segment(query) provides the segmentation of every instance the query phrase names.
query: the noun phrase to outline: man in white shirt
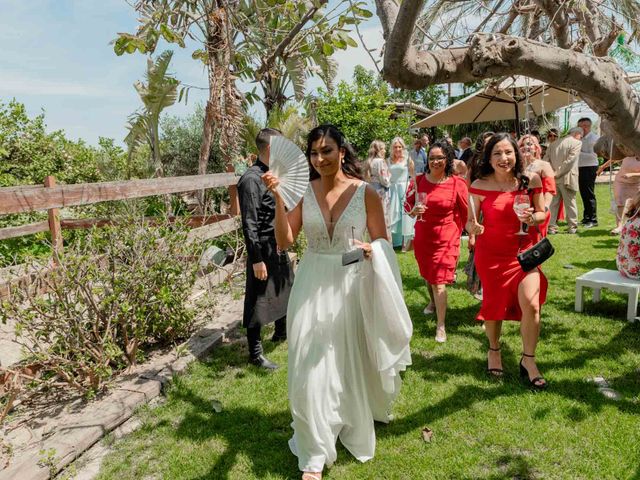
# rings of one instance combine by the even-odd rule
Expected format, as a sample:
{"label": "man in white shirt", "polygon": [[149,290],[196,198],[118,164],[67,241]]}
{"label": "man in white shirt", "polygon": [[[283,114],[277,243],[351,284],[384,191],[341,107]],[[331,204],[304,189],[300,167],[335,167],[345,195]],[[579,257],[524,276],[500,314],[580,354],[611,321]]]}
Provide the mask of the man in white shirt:
{"label": "man in white shirt", "polygon": [[586,117],[578,120],[577,126],[582,128],[585,134],[582,140],[582,146],[578,164],[579,182],[579,190],[583,202],[584,208],[582,224],[585,228],[590,228],[598,225],[597,216],[597,205],[595,193],[595,181],[597,176],[598,160],[593,148],[599,136],[591,131],[592,121]]}

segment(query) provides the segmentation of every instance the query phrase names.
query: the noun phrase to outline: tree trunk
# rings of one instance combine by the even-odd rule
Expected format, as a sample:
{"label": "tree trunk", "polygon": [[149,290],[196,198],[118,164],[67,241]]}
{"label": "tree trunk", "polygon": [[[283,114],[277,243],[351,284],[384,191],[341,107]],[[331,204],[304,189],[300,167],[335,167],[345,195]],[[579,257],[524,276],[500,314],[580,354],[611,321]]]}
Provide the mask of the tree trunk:
{"label": "tree trunk", "polygon": [[430,51],[418,51],[411,43],[414,27],[424,4],[424,0],[405,0],[399,7],[394,0],[376,0],[377,12],[382,24],[385,38],[383,77],[392,85],[413,90],[420,90],[430,85],[454,82],[468,82],[501,76],[522,75],[540,80],[553,85],[575,90],[587,104],[605,120],[609,121],[619,140],[636,152],[640,152],[640,96],[626,80],[626,74],[612,59],[596,57],[522,38],[497,34],[474,34],[468,46]]}

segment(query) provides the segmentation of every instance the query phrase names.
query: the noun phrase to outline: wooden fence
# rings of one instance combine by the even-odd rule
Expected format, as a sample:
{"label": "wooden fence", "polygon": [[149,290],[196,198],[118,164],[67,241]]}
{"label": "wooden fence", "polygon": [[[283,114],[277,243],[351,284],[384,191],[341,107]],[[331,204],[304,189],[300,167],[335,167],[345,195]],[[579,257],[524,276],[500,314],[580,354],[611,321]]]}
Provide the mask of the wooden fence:
{"label": "wooden fence", "polygon": [[[237,178],[233,172],[215,174],[122,181],[65,185],[56,184],[55,178],[51,176],[46,177],[43,185],[34,185],[0,188],[0,215],[40,211],[48,211],[48,220],[20,226],[0,228],[0,240],[19,237],[49,231],[51,235],[54,265],[58,262],[63,249],[62,230],[69,229],[100,227],[113,224],[111,219],[60,219],[60,208],[93,204],[101,202],[132,199],[158,195],[196,191],[212,188],[227,187],[230,195],[230,208],[227,214],[188,217],[183,220],[192,228],[189,234],[190,241],[211,239],[237,230],[239,209],[236,186]],[[12,280],[29,285],[33,280],[29,272]],[[9,290],[9,285],[0,283],[0,299],[5,298]]]}

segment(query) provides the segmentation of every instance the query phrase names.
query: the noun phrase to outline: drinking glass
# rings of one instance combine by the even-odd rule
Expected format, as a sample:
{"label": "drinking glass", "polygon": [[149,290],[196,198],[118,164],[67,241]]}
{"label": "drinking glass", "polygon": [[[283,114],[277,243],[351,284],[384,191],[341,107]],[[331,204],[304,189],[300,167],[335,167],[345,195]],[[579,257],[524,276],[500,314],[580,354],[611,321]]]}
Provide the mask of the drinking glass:
{"label": "drinking glass", "polygon": [[[416,206],[422,206],[426,207],[427,201],[427,193],[425,192],[416,192]],[[423,221],[422,217],[422,213],[417,216],[417,221]]]}
{"label": "drinking glass", "polygon": [[[523,216],[526,212],[526,211],[530,206],[530,200],[528,195],[522,195],[520,194],[515,196],[513,207],[515,213],[519,216]],[[523,223],[520,223],[520,229],[517,233],[517,235],[528,235],[523,229]]]}

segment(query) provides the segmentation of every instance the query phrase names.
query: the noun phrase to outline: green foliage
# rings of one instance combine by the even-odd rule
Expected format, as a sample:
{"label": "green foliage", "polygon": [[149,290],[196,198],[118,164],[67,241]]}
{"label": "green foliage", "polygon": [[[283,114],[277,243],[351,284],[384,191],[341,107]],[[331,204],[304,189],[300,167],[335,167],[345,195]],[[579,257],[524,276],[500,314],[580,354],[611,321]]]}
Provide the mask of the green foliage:
{"label": "green foliage", "polygon": [[331,123],[337,126],[345,135],[356,150],[360,158],[366,158],[370,143],[377,139],[388,142],[395,136],[407,138],[412,119],[404,116],[394,119],[390,118],[395,108],[384,104],[390,99],[390,92],[387,84],[360,66],[356,66],[353,83],[340,82],[333,94],[321,89],[317,103],[317,117],[319,123]]}
{"label": "green foliage", "polygon": [[[254,91],[245,96],[249,102],[262,101],[269,116],[273,108],[282,108],[290,98],[303,99],[307,78],[318,75],[331,90],[337,64],[330,58],[335,51],[357,46],[351,27],[372,16],[365,1],[352,1],[340,0],[327,7],[327,0],[308,2],[293,0],[242,0],[224,6],[232,14],[228,16],[231,30],[234,34],[233,59],[234,71],[245,81],[258,83],[263,91],[262,99]],[[153,0],[136,0],[133,5],[139,15],[139,26],[135,34],[119,33],[113,44],[116,55],[138,52],[145,54],[154,52],[160,39],[185,47],[185,37],[202,38],[202,32],[215,31],[215,24],[227,15],[216,0],[171,0],[160,2]],[[192,54],[192,58],[211,67],[219,64],[220,59],[209,52],[205,41]],[[284,48],[277,49],[291,32],[302,23],[302,28]],[[316,11],[308,17],[311,9]]]}
{"label": "green foliage", "polygon": [[[30,118],[23,104],[13,100],[7,103],[0,102],[0,187],[24,185],[41,185],[48,174],[56,177],[57,182],[66,184],[96,182],[106,180],[122,178],[123,152],[109,139],[101,139],[99,148],[92,147],[81,141],[72,141],[66,138],[63,131],[47,132],[44,113]],[[49,254],[48,234],[40,234],[0,241],[0,267],[22,262],[31,255],[39,256]],[[40,212],[0,216],[0,228],[25,224],[46,219],[46,214]]]}
{"label": "green foliage", "polygon": [[125,139],[129,152],[129,159],[133,156],[138,148],[145,142],[150,147],[152,164],[150,170],[155,170],[155,175],[162,175],[159,132],[160,115],[164,109],[175,104],[178,96],[178,86],[180,82],[167,72],[174,52],[165,51],[157,57],[154,62],[150,56],[147,60],[146,83],[138,81],[134,85],[143,104],[143,109],[135,112],[128,119],[128,133]]}
{"label": "green foliage", "polygon": [[24,344],[30,360],[42,366],[42,379],[54,376],[81,391],[99,391],[114,373],[140,361],[151,346],[169,344],[184,338],[191,332],[194,322],[194,311],[186,304],[195,280],[197,267],[195,248],[186,241],[187,229],[175,224],[149,225],[137,215],[119,219],[121,226],[94,230],[84,239],[67,248],[60,267],[52,270],[34,263],[32,269],[50,289],[49,294],[35,298],[19,286],[14,287],[11,301],[3,302],[2,317],[15,322],[19,341]]}
{"label": "green foliage", "polygon": [[[166,176],[194,175],[198,173],[198,164],[202,139],[202,133],[204,121],[204,108],[200,103],[187,117],[169,116],[163,116],[160,123],[161,131],[160,137],[161,149],[161,163]],[[212,142],[209,159],[207,166],[207,173],[219,173],[225,171],[225,165],[217,142]]]}
{"label": "green foliage", "polygon": [[54,175],[59,183],[78,183],[99,181],[101,177],[96,160],[96,150],[81,140],[75,142],[67,139],[62,131],[47,133],[43,113],[33,118],[29,118],[24,105],[12,99],[9,103],[0,103],[0,187],[28,184],[41,184],[47,175]]}

